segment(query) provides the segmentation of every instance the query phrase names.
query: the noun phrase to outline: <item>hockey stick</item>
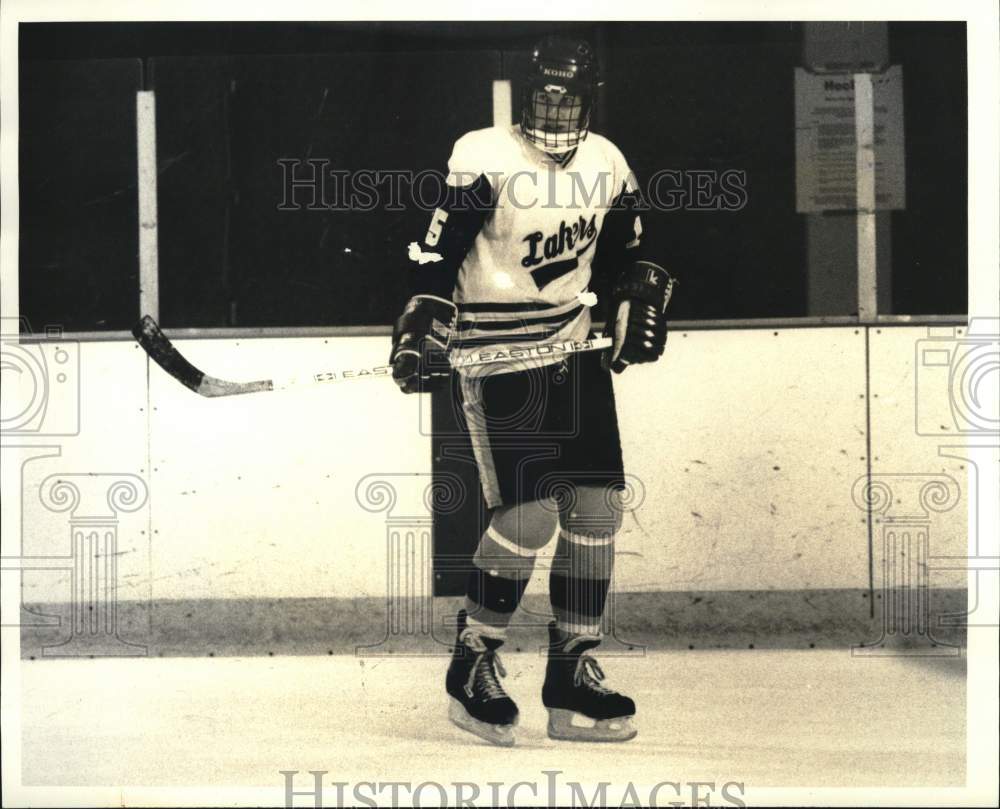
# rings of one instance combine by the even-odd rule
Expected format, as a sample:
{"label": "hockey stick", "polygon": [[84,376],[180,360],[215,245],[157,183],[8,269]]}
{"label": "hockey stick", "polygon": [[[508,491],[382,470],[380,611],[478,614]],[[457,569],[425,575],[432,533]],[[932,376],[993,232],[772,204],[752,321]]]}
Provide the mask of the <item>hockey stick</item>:
{"label": "hockey stick", "polygon": [[[234,382],[207,375],[188,361],[167,338],[153,318],[145,314],[132,329],[132,333],[149,357],[171,376],[199,395],[212,398],[286,389],[294,387],[360,379],[391,378],[393,368],[389,365],[318,372],[307,376],[297,376],[242,382]],[[580,341],[573,341],[535,346],[519,346],[497,351],[480,351],[463,358],[451,357],[450,362],[453,368],[479,367],[519,360],[544,358],[611,348],[612,339],[603,337]]]}

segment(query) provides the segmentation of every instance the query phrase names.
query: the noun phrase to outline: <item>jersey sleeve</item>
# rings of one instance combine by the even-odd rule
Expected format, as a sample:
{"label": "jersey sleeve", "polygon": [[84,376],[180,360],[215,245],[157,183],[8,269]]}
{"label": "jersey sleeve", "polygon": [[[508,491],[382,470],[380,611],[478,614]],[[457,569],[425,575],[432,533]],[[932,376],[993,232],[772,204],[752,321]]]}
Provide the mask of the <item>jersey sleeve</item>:
{"label": "jersey sleeve", "polygon": [[636,193],[637,187],[634,175],[626,159],[623,154],[617,146],[609,141],[605,141],[609,152],[608,157],[611,167],[611,172],[614,179],[616,187],[619,191],[623,189],[629,193]]}
{"label": "jersey sleeve", "polygon": [[412,295],[427,294],[451,300],[460,267],[473,244],[487,217],[495,206],[495,195],[484,161],[486,153],[480,131],[466,134],[455,143],[448,164],[448,169],[442,202],[432,213],[428,229],[421,242],[411,242],[408,247],[410,291]]}
{"label": "jersey sleeve", "polygon": [[482,176],[490,181],[489,165],[496,160],[496,145],[491,137],[492,130],[477,130],[464,135],[455,142],[448,163],[448,174],[446,182],[451,187],[459,188],[471,186]]}
{"label": "jersey sleeve", "polygon": [[616,277],[628,266],[642,258],[642,237],[641,200],[636,179],[621,151],[613,144],[608,141],[608,155],[614,191],[611,203],[598,238],[597,251],[597,260],[603,272]]}

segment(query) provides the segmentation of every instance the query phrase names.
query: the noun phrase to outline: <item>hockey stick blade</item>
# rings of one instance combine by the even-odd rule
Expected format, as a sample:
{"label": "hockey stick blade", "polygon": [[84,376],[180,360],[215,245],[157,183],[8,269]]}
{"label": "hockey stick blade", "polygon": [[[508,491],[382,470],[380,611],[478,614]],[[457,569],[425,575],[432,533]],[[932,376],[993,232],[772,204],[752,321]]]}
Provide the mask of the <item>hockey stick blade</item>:
{"label": "hockey stick blade", "polygon": [[193,391],[205,397],[218,397],[273,390],[273,383],[270,379],[244,383],[229,382],[209,376],[193,365],[176,349],[157,324],[149,315],[144,315],[132,329],[132,334],[149,357],[171,376]]}
{"label": "hockey stick blade", "polygon": [[294,376],[281,379],[269,379],[246,382],[235,382],[214,377],[203,372],[186,359],[162,331],[154,319],[145,314],[132,329],[132,334],[150,358],[167,373],[186,387],[204,397],[213,398],[285,389],[299,386],[382,377],[391,378],[391,366],[386,365],[362,368],[353,367],[336,371],[325,371],[302,377]]}

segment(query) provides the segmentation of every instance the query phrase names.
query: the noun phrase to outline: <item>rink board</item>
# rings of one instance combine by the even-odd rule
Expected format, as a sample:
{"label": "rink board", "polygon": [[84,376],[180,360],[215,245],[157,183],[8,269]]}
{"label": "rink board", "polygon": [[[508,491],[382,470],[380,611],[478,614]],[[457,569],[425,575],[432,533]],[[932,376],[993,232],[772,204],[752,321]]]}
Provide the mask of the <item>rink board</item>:
{"label": "rink board", "polygon": [[[315,626],[298,607],[267,607],[330,602],[330,620],[378,625],[407,603],[425,603],[440,572],[432,567],[432,524],[470,514],[480,492],[473,476],[437,476],[428,396],[401,396],[387,379],[332,385],[310,390],[207,400],[176,384],[129,343],[84,343],[81,348],[80,434],[33,439],[34,445],[54,445],[62,455],[25,464],[22,502],[4,516],[5,530],[22,516],[24,551],[5,549],[4,556],[46,557],[45,572],[24,573],[24,601],[38,611],[64,610],[74,597],[66,558],[71,514],[51,510],[38,499],[42,481],[54,473],[122,473],[138,478],[150,494],[138,510],[120,514],[118,525],[118,598],[145,614],[131,617],[130,632],[150,626],[149,608],[158,608],[167,624],[193,603],[221,640],[236,620],[245,633],[270,623],[272,638],[297,637],[286,624],[295,620],[306,638]],[[706,596],[719,596],[722,613],[739,613],[747,597],[732,594],[779,593],[770,603],[775,611],[794,611],[813,592],[845,594],[826,602],[831,621],[843,610],[834,604],[861,605],[847,621],[868,620],[880,587],[881,515],[870,515],[857,494],[867,481],[869,442],[875,475],[942,474],[957,484],[957,503],[926,515],[932,555],[949,557],[952,571],[931,572],[929,585],[960,601],[966,584],[960,556],[967,531],[964,461],[940,457],[940,447],[956,440],[916,434],[912,396],[916,344],[926,328],[869,329],[867,359],[864,328],[673,332],[666,357],[656,365],[631,369],[616,381],[626,467],[642,487],[641,504],[626,519],[619,542],[615,592],[691,595],[691,609],[672,626],[697,632],[721,622],[704,605]],[[180,351],[210,373],[248,380],[339,364],[376,365],[385,361],[386,337],[178,340]],[[449,535],[467,543],[454,553],[472,552],[478,529],[453,524]],[[421,628],[435,616],[409,615]],[[378,615],[358,620],[368,604]],[[825,616],[813,633],[832,626]],[[195,643],[196,630],[179,632]],[[669,627],[665,611],[655,624]],[[545,593],[539,581],[528,592]]]}
{"label": "rink board", "polygon": [[798,331],[695,332],[674,334],[662,363],[630,370],[615,381],[626,469],[639,478],[646,494],[635,515],[626,515],[619,551],[627,551],[619,583],[630,589],[770,590],[860,586],[867,576],[866,517],[850,499],[853,483],[865,475],[865,410],[864,337],[861,329],[814,329]]}
{"label": "rink board", "polygon": [[[965,330],[939,327],[904,327],[889,329],[878,328],[870,330],[872,466],[872,485],[878,489],[878,502],[873,517],[873,552],[876,571],[891,550],[888,546],[893,525],[902,523],[924,532],[932,586],[965,587],[967,572],[953,561],[966,557],[968,550],[968,495],[970,455],[961,448],[970,438],[955,421],[962,414],[953,412],[952,395],[961,395],[950,382],[949,366],[955,354],[963,349]],[[947,355],[949,365],[930,364]]]}
{"label": "rink board", "polygon": [[[44,412],[19,436],[4,435],[3,488],[13,496],[5,497],[3,510],[3,623],[42,626],[60,622],[68,629],[71,604],[94,600],[79,588],[101,587],[103,582],[115,581],[118,599],[147,605],[151,595],[152,569],[148,453],[147,356],[133,343],[80,343],[66,340],[43,347],[50,375],[48,388],[37,387],[35,394],[49,397]],[[132,629],[147,635],[148,623]],[[75,580],[80,598],[73,599]],[[40,346],[21,346],[32,352]],[[95,575],[83,571],[86,565]],[[28,613],[22,605],[32,605]]]}
{"label": "rink board", "polygon": [[[302,596],[351,597],[384,594],[386,572],[381,540],[384,516],[366,511],[365,491],[357,488],[367,476],[381,474],[415,476],[429,486],[429,438],[418,435],[418,401],[399,395],[391,381],[384,378],[320,386],[303,391],[274,392],[220,399],[199,398],[154,367],[150,377],[152,486],[157,495],[153,510],[155,528],[164,539],[157,554],[157,598],[272,598]],[[200,366],[237,379],[251,379],[346,366],[380,366],[386,359],[385,337],[177,342],[179,350]]]}

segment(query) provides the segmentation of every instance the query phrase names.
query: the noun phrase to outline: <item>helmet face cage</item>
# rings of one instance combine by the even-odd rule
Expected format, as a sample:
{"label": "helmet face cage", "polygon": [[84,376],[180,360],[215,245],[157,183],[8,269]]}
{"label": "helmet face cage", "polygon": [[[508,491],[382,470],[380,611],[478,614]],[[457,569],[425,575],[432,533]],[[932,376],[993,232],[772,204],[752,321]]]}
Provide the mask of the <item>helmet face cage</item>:
{"label": "helmet face cage", "polygon": [[544,151],[559,153],[575,148],[588,134],[592,99],[586,95],[569,92],[565,86],[549,85],[541,88],[535,87],[527,88],[522,106],[523,110],[521,128],[526,138]]}
{"label": "helmet face cage", "polygon": [[544,151],[555,154],[569,152],[585,139],[588,133],[596,88],[600,83],[596,58],[588,43],[548,36],[535,47],[523,91],[521,109],[521,129],[526,139]]}

